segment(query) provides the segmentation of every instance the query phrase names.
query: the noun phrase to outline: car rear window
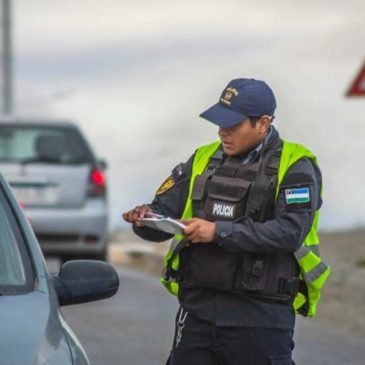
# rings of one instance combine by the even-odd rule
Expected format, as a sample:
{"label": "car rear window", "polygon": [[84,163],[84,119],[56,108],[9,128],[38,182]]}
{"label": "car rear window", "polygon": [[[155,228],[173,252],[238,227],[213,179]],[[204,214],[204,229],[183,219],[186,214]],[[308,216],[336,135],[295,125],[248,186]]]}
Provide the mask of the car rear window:
{"label": "car rear window", "polygon": [[0,125],[0,163],[39,163],[62,164],[62,165],[92,163],[93,159],[92,155],[85,141],[77,130],[72,128],[34,125]]}
{"label": "car rear window", "polygon": [[13,212],[10,207],[0,186],[0,295],[13,294],[19,294],[30,290],[33,282],[32,272],[29,255],[26,249],[25,244]]}

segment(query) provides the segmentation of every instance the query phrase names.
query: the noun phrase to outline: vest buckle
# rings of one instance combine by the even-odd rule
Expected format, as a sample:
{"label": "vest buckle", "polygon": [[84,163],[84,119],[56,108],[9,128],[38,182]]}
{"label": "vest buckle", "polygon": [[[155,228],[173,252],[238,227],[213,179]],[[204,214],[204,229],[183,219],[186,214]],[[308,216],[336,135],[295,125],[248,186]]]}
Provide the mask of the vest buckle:
{"label": "vest buckle", "polygon": [[284,294],[289,295],[293,297],[298,293],[299,289],[300,280],[296,277],[295,277],[291,279],[283,278],[279,278],[278,283],[278,293],[280,294]]}

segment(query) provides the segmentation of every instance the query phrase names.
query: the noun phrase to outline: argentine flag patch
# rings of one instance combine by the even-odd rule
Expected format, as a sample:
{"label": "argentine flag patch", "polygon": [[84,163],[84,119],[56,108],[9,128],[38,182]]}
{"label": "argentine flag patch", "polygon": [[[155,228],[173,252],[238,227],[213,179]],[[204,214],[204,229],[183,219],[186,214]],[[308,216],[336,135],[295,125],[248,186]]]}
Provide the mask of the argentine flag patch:
{"label": "argentine flag patch", "polygon": [[299,188],[285,189],[285,194],[286,202],[287,204],[300,203],[305,203],[310,202],[310,199],[309,188],[307,187],[303,188]]}

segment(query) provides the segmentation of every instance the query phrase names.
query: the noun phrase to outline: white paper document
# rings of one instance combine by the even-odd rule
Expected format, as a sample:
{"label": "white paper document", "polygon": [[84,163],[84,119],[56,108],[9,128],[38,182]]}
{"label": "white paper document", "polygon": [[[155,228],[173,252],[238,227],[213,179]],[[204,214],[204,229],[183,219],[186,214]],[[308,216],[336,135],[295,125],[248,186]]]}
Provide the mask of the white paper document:
{"label": "white paper document", "polygon": [[147,218],[141,218],[140,222],[144,224],[144,226],[146,226],[154,229],[163,231],[167,233],[176,234],[183,234],[184,232],[185,225],[169,217],[162,216],[160,215],[155,214],[152,216]]}

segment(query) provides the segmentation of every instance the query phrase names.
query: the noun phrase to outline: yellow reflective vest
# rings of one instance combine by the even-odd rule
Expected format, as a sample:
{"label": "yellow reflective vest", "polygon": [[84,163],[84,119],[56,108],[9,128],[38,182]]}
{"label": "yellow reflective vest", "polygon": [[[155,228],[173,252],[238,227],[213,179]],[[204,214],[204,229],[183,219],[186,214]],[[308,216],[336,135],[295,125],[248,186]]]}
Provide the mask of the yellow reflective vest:
{"label": "yellow reflective vest", "polygon": [[[319,254],[319,240],[317,232],[319,212],[317,209],[310,231],[299,249],[293,253],[298,263],[300,270],[300,278],[305,282],[307,290],[306,294],[299,292],[293,302],[293,306],[296,312],[305,316],[314,317],[317,309],[317,304],[320,298],[320,292],[330,273],[330,267],[323,262]],[[309,158],[317,165],[317,160],[314,154],[305,147],[301,145],[282,140],[283,144],[278,172],[278,180],[276,192],[276,198],[278,197],[280,186],[289,168],[299,160],[303,158]],[[195,177],[203,173],[207,166],[210,159],[214,154],[220,145],[220,141],[215,142],[198,148],[195,154],[191,174],[188,198],[186,202],[184,211],[181,218],[186,219],[192,218],[192,202],[191,195],[194,183]],[[167,279],[163,274],[161,281],[171,294],[177,295],[179,290],[179,284],[171,277]],[[174,249],[184,236],[180,235],[176,235],[172,241],[170,248],[166,255],[164,261],[164,268],[166,269],[168,262],[173,255]],[[170,264],[172,269],[178,270],[179,264],[179,255],[176,255]]]}

